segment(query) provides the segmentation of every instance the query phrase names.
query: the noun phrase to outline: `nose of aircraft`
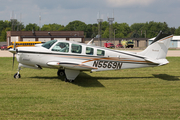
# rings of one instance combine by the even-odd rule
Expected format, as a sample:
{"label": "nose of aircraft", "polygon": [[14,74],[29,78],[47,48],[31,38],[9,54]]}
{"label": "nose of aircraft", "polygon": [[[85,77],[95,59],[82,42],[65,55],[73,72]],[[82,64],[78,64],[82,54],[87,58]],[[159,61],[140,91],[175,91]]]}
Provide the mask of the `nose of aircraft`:
{"label": "nose of aircraft", "polygon": [[12,48],[8,50],[10,51],[8,52],[14,53],[12,54],[16,54],[18,51],[18,49],[14,48],[16,49]]}

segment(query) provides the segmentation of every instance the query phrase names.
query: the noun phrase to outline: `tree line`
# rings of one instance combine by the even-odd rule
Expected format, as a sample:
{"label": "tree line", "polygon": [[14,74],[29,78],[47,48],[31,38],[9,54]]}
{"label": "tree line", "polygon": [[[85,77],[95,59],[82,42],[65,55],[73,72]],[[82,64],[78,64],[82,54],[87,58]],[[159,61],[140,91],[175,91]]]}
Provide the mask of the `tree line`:
{"label": "tree line", "polygon": [[[85,24],[84,22],[76,20],[68,23],[66,26],[54,23],[52,24],[45,24],[40,28],[37,24],[33,23],[34,24],[30,23],[29,24],[25,26],[20,22],[16,20],[10,20],[12,21],[4,20],[6,21],[0,20],[0,41],[6,41],[6,31],[84,31],[84,34],[85,38],[92,38],[97,37],[98,33],[98,23],[90,24]],[[173,27],[168,27],[168,24],[165,22],[159,22],[149,21],[151,22],[141,23],[135,23],[130,26],[126,23],[118,23],[116,22],[112,24],[112,32],[114,37],[114,34],[116,38],[151,38],[157,36],[157,34],[161,31],[162,31],[169,34],[180,35],[180,27],[177,28]],[[101,23],[101,37],[104,38],[109,38],[109,23],[106,21],[105,21]]]}

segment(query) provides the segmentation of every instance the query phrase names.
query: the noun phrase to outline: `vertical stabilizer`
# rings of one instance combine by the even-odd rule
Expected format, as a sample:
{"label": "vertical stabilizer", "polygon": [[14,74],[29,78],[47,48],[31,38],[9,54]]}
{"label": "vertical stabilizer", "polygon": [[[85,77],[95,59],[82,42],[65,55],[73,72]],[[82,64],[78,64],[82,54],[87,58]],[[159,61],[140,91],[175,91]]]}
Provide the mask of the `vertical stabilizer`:
{"label": "vertical stabilizer", "polygon": [[165,34],[164,35],[161,31],[158,35],[151,44],[152,45],[150,45],[143,51],[137,54],[139,54],[145,56],[148,58],[156,60],[161,59],[165,59],[167,54],[168,49],[170,44],[170,42],[172,39],[173,35]]}

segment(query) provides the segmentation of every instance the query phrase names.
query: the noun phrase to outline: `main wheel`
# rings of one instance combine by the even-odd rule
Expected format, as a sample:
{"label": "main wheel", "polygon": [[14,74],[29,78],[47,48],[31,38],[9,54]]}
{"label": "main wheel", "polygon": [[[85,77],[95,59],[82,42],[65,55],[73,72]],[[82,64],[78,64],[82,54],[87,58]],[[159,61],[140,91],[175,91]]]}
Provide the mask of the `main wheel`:
{"label": "main wheel", "polygon": [[15,73],[14,76],[15,79],[21,78],[21,75],[17,73]]}
{"label": "main wheel", "polygon": [[58,76],[64,76],[65,74],[64,70],[58,70],[57,73]]}

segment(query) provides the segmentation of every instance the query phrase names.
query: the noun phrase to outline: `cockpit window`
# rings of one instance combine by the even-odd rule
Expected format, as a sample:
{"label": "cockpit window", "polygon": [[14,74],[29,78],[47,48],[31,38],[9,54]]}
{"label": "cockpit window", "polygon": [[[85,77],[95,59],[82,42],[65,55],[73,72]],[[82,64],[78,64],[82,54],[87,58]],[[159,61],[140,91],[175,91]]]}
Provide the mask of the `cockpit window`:
{"label": "cockpit window", "polygon": [[44,47],[48,49],[56,42],[58,41],[56,40],[52,40],[50,41],[49,41],[43,44],[42,47]]}
{"label": "cockpit window", "polygon": [[52,51],[65,52],[69,52],[69,43],[63,42],[58,42],[52,49]]}

